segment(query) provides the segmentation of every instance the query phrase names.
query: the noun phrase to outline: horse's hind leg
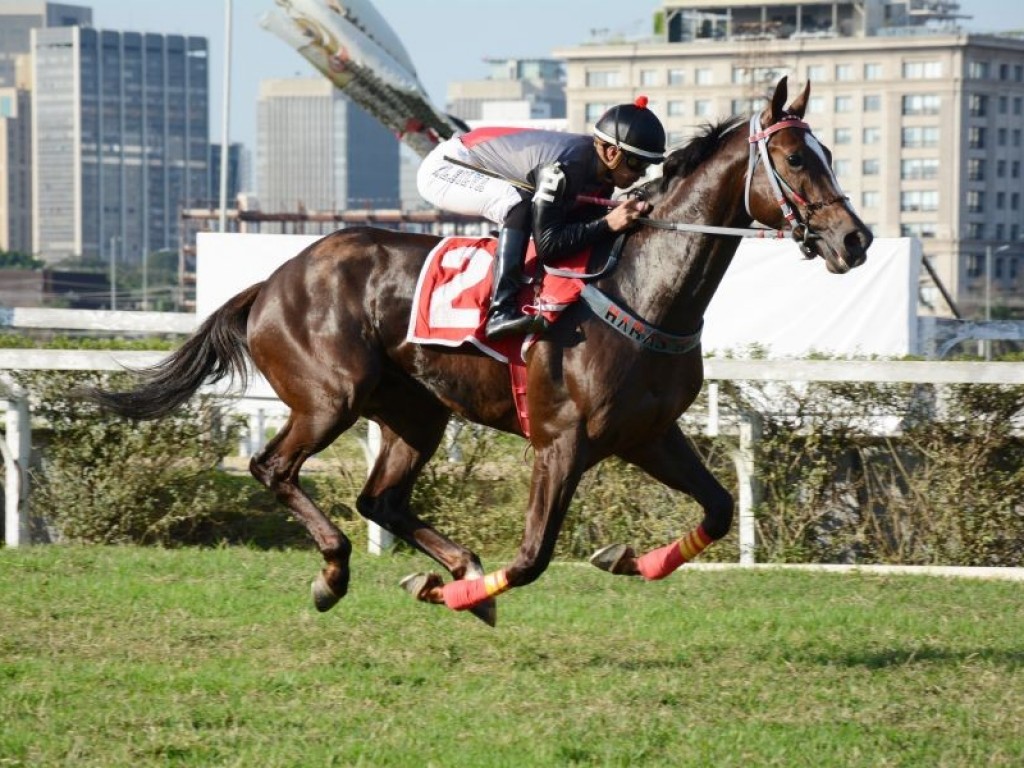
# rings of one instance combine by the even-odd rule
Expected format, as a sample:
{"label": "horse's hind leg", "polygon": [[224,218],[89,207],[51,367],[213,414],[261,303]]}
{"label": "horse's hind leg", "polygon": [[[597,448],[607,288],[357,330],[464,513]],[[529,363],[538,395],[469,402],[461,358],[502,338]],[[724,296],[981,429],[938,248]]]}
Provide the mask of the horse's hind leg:
{"label": "horse's hind leg", "polygon": [[734,502],[731,495],[710,472],[677,425],[673,425],[660,439],[645,442],[642,446],[620,455],[672,489],[685,492],[701,505],[704,511],[703,520],[697,527],[674,542],[638,557],[630,547],[619,543],[603,548],[590,559],[598,567],[616,574],[640,575],[649,580],[661,579],[669,575],[679,567],[697,556],[714,541],[723,538],[730,529],[734,511]]}
{"label": "horse's hind leg", "polygon": [[[381,424],[382,439],[379,454],[368,479],[357,500],[357,508],[362,515],[444,566],[455,579],[472,579],[484,577],[481,561],[476,554],[447,538],[412,512],[410,502],[413,487],[423,468],[435,452],[444,434],[450,413],[438,404],[425,402],[416,407],[416,420],[391,419],[392,423],[403,431],[401,435],[388,425]],[[496,621],[495,601],[491,600],[474,607],[473,613],[492,626]],[[418,597],[427,583],[410,590]],[[407,587],[416,582],[403,582]]]}
{"label": "horse's hind leg", "polygon": [[299,484],[299,472],[306,459],[325,448],[354,423],[356,416],[321,415],[307,415],[293,410],[285,425],[258,456],[253,457],[250,463],[250,470],[254,477],[274,493],[306,528],[316,543],[327,564],[312,585],[314,604],[319,611],[327,611],[346,594],[349,578],[349,559],[351,552],[351,542],[302,490]]}

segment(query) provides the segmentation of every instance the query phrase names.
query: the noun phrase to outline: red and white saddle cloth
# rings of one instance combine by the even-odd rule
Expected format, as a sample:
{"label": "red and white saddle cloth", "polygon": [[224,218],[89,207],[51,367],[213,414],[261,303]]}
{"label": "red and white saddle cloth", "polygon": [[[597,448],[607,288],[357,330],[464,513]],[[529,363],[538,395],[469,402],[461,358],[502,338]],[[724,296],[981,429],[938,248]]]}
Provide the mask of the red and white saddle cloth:
{"label": "red and white saddle cloth", "polygon": [[[509,364],[515,401],[522,430],[529,437],[529,426],[525,392],[526,375],[524,357],[534,337],[487,340],[484,331],[493,283],[492,264],[497,242],[494,238],[449,237],[442,240],[428,255],[417,283],[407,335],[409,342],[455,347],[469,342],[498,361]],[[539,282],[526,283],[520,293],[520,302],[525,313],[542,315],[552,323],[564,309],[578,299],[584,283],[576,278],[544,273]],[[590,252],[583,252],[559,261],[559,271],[585,273]],[[524,274],[532,280],[537,270],[538,263],[534,246],[531,241],[524,265]]]}

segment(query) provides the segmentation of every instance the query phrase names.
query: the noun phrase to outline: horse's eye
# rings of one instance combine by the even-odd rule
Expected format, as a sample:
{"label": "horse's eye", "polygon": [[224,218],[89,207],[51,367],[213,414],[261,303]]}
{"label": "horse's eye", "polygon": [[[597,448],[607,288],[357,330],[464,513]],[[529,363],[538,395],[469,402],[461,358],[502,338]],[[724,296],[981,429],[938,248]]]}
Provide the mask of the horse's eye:
{"label": "horse's eye", "polygon": [[786,160],[789,165],[794,168],[801,168],[803,165],[803,157],[799,154],[795,153],[787,156]]}

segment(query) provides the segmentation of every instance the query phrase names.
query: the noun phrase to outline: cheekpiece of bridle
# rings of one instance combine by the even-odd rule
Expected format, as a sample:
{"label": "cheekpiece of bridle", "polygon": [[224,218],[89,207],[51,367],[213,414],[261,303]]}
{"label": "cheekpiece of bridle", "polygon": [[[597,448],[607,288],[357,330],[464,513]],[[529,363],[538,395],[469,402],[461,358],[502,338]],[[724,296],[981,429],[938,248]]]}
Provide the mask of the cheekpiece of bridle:
{"label": "cheekpiece of bridle", "polygon": [[[791,128],[812,132],[810,126],[798,116],[790,113],[785,114],[775,123],[766,128],[762,128],[761,113],[755,113],[750,119],[750,134],[748,139],[750,147],[744,197],[747,214],[754,218],[750,208],[750,194],[754,172],[759,162],[763,162],[773,194],[788,225],[793,239],[797,241],[806,258],[816,257],[810,242],[819,238],[810,225],[810,220],[815,213],[831,205],[845,201],[849,198],[842,194],[824,201],[808,202],[780,175],[772,162],[768,148],[769,139],[780,130]],[[790,201],[804,209],[804,218],[790,205]]]}

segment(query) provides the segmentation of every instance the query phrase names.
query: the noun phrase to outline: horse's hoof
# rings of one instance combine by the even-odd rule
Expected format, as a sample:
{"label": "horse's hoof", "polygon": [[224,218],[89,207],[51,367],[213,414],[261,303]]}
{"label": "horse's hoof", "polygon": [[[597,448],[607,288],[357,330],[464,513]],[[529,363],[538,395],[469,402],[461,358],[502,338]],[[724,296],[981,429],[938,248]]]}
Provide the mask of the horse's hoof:
{"label": "horse's hoof", "polygon": [[[468,609],[470,613],[477,617],[493,628],[496,626],[497,611],[497,605],[494,598],[489,598],[481,603]],[[475,562],[471,562],[465,571],[463,578],[468,580],[473,579],[479,579],[484,577],[484,571],[481,565]]]}
{"label": "horse's hoof", "polygon": [[430,598],[429,594],[434,588],[443,586],[443,581],[441,577],[433,573],[415,573],[405,577],[399,581],[399,585],[408,593],[416,599],[420,601],[433,603],[435,601]]}
{"label": "horse's hoof", "polygon": [[468,609],[468,611],[492,627],[496,627],[497,611],[497,605],[494,598],[490,598]]}
{"label": "horse's hoof", "polygon": [[627,545],[621,544],[613,544],[600,549],[590,557],[589,562],[596,567],[613,574],[619,575],[633,573],[626,567],[626,560],[635,559],[635,551]]}
{"label": "horse's hoof", "polygon": [[329,585],[322,572],[313,581],[311,585],[311,592],[314,604],[316,608],[319,612],[326,612],[335,606],[341,599],[344,595],[337,595]]}

